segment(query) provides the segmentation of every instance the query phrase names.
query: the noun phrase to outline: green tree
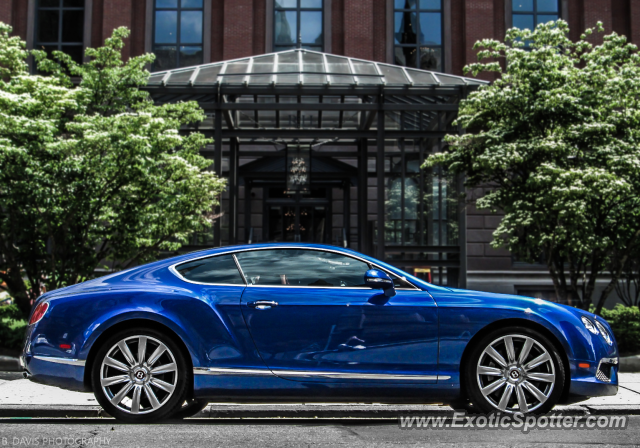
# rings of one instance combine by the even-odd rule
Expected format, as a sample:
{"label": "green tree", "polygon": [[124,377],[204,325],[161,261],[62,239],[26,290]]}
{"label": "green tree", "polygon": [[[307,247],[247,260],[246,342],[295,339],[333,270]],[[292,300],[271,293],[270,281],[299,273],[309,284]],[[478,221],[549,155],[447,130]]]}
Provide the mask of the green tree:
{"label": "green tree", "polygon": [[484,40],[477,43],[479,62],[466,67],[476,75],[483,70],[501,74],[495,82],[472,93],[461,104],[458,121],[468,131],[465,135],[448,136],[448,151],[429,157],[426,166],[441,164],[446,168],[466,175],[466,187],[488,187],[488,192],[476,202],[478,207],[504,211],[504,218],[494,234],[493,247],[506,247],[519,259],[532,262],[544,258],[559,298],[578,300],[586,310],[592,302],[597,278],[607,271],[611,273],[611,280],[598,299],[595,311],[600,312],[609,294],[615,287],[630,254],[638,244],[640,233],[640,162],[638,147],[640,139],[640,59],[635,45],[627,43],[626,38],[615,34],[604,36],[602,44],[596,46],[586,41],[590,34],[603,31],[601,23],[596,30],[588,29],[578,42],[569,41],[567,22],[561,21],[539,25],[534,31],[513,29],[508,31],[504,42]]}
{"label": "green tree", "polygon": [[[124,28],[117,29],[101,48],[85,50],[90,61],[80,66],[63,53],[54,51],[52,61],[41,51],[33,51],[40,72],[50,76],[28,75],[25,45],[18,38],[9,36],[12,28],[0,23],[0,277],[24,314],[28,313],[31,301],[44,289],[54,289],[93,277],[100,266],[120,269],[153,259],[159,250],[177,250],[194,231],[204,230],[212,223],[212,211],[226,183],[209,170],[211,162],[199,154],[199,149],[211,142],[198,133],[179,135],[180,126],[204,120],[204,114],[195,101],[155,106],[143,89],[148,76],[145,66],[153,61],[154,56],[149,54],[122,61],[121,51],[129,32]],[[79,79],[79,85],[73,86],[72,77]]]}

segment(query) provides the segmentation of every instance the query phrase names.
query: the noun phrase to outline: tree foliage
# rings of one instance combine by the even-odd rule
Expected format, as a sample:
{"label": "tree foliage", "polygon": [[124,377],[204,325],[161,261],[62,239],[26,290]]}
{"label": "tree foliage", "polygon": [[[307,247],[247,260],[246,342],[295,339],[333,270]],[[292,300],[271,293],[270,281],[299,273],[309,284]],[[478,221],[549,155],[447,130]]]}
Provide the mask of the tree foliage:
{"label": "tree foliage", "polygon": [[488,192],[476,202],[478,207],[504,211],[504,218],[494,234],[493,247],[506,247],[520,260],[534,262],[542,257],[549,271],[559,297],[580,302],[585,310],[591,305],[597,279],[605,272],[611,272],[611,280],[598,299],[596,310],[600,312],[608,295],[614,288],[631,252],[637,247],[640,235],[640,103],[640,58],[635,45],[627,43],[626,38],[615,34],[604,36],[602,44],[595,46],[586,40],[594,32],[602,33],[602,26],[587,30],[577,43],[568,39],[568,24],[562,20],[538,26],[534,31],[509,29],[504,42],[484,40],[477,43],[479,62],[466,67],[475,75],[482,71],[496,72],[501,75],[495,82],[472,93],[461,103],[458,121],[468,131],[465,135],[448,136],[448,151],[430,157],[425,165],[441,164],[448,169],[465,174],[467,187],[488,187]]}
{"label": "tree foliage", "polygon": [[617,342],[619,352],[623,355],[633,355],[640,354],[640,309],[636,306],[625,306],[621,304],[617,304],[613,309],[603,309],[601,314],[607,321],[611,327]]}
{"label": "tree foliage", "polygon": [[[194,231],[204,230],[211,224],[212,212],[225,183],[209,170],[211,162],[198,153],[209,141],[200,133],[179,134],[180,126],[204,120],[204,114],[195,101],[155,106],[143,88],[149,75],[145,68],[155,57],[149,54],[122,61],[123,40],[130,34],[125,28],[118,28],[101,48],[85,50],[90,62],[78,66],[66,53],[54,52],[52,61],[41,50],[33,52],[40,73],[50,73],[46,76],[28,74],[26,59],[28,55],[23,42],[9,35],[12,28],[0,23],[0,276],[24,314],[43,288],[53,289],[91,278],[98,267],[106,265],[118,269],[153,259],[159,250],[177,250]],[[71,79],[81,79],[76,87]]]}

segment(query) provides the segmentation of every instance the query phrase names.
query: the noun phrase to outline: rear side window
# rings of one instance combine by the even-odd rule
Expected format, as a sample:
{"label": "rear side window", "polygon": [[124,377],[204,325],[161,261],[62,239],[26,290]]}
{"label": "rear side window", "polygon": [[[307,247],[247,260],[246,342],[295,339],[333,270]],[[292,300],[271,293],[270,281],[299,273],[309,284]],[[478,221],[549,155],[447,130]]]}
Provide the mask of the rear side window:
{"label": "rear side window", "polygon": [[246,285],[237,267],[232,255],[222,255],[209,258],[201,259],[176,266],[176,270],[181,276],[187,280],[200,283],[213,284],[221,284]]}
{"label": "rear side window", "polygon": [[242,252],[237,254],[238,261],[250,285],[277,285],[323,287],[364,287],[364,275],[368,269],[368,264],[353,258],[330,252],[294,249],[277,249]]}

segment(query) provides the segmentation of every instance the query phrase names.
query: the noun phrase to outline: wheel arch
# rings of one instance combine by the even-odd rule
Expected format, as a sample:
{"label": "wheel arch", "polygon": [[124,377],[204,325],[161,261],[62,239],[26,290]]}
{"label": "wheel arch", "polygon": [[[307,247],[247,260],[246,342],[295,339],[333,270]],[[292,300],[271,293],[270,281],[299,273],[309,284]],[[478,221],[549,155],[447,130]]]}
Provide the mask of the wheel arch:
{"label": "wheel arch", "polygon": [[[93,391],[92,387],[91,374],[97,353],[104,342],[108,340],[113,335],[121,331],[132,328],[147,328],[156,330],[161,332],[173,340],[180,348],[188,364],[188,377],[192,377],[193,373],[193,361],[187,346],[179,335],[172,329],[166,325],[151,319],[137,318],[133,318],[118,322],[103,331],[93,343],[86,360],[83,380],[86,390]],[[188,382],[188,397],[193,397],[193,380]]]}
{"label": "wheel arch", "polygon": [[563,387],[563,393],[560,402],[566,399],[569,393],[571,378],[571,373],[569,359],[566,351],[563,345],[557,336],[551,331],[543,325],[537,322],[525,319],[513,318],[508,318],[495,321],[487,325],[477,332],[471,339],[465,348],[460,363],[460,387],[463,397],[467,396],[465,381],[462,380],[463,376],[463,372],[474,349],[483,338],[488,334],[496,330],[510,326],[517,326],[524,327],[539,332],[551,342],[559,353],[565,370],[565,379]]}

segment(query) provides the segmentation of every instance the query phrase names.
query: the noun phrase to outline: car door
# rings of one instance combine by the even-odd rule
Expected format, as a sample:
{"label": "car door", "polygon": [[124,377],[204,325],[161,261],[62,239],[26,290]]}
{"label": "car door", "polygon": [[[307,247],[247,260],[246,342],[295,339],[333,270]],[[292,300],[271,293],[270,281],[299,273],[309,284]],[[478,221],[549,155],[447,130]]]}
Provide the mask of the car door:
{"label": "car door", "polygon": [[[202,300],[202,307],[191,309],[189,321],[182,324],[188,326],[195,341],[195,349],[200,352],[201,367],[267,369],[257,354],[251,337],[248,333],[240,308],[241,297],[246,285],[243,277],[232,254],[224,254],[200,258],[176,265],[173,270],[181,279],[189,283],[188,288]],[[213,377],[206,379],[213,381]]]}
{"label": "car door", "polygon": [[341,253],[325,250],[283,248],[249,251],[235,254],[248,284],[241,298],[242,313],[259,354],[267,365],[275,374],[284,378],[301,381],[329,381],[358,380],[381,381],[415,381],[434,382],[437,378],[437,355],[438,339],[437,308],[430,295],[397,278],[400,287],[394,297],[386,297],[382,292],[364,286],[364,274],[370,267],[367,262]]}

